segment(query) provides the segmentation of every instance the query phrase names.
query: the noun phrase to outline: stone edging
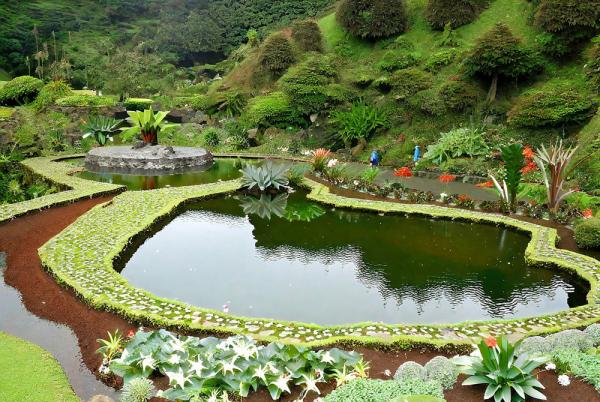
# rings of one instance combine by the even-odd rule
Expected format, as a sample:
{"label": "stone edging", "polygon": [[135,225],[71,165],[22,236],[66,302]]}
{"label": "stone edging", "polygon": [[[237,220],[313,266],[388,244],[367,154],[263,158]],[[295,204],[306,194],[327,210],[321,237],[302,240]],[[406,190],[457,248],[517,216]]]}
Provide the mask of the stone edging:
{"label": "stone edging", "polygon": [[69,175],[76,168],[66,163],[56,163],[62,160],[83,156],[84,155],[74,155],[66,158],[64,156],[42,157],[26,159],[20,163],[34,173],[44,178],[67,188],[67,190],[26,201],[16,203],[0,205],[0,223],[28,213],[51,207],[74,202],[82,199],[96,197],[101,195],[112,194],[125,190],[125,186],[96,182]]}
{"label": "stone edging", "polygon": [[404,204],[348,198],[332,194],[326,186],[307,179],[304,183],[312,190],[308,197],[313,200],[338,207],[390,213],[417,214],[448,219],[457,219],[501,225],[530,233],[532,237],[525,254],[527,261],[534,265],[547,265],[575,272],[592,284],[587,305],[543,316],[509,320],[482,321],[443,325],[390,325],[378,323],[366,323],[328,327],[294,322],[238,317],[168,299],[160,298],[144,290],[133,287],[113,269],[114,262],[134,237],[177,209],[183,203],[200,198],[222,195],[236,191],[242,187],[239,180],[187,187],[171,188],[139,192],[126,192],[82,215],[76,222],[40,248],[39,254],[43,264],[59,282],[73,289],[84,300],[95,308],[115,312],[132,320],[163,327],[228,334],[248,334],[260,340],[296,343],[314,346],[343,342],[356,342],[364,344],[397,344],[428,343],[436,346],[471,343],[473,339],[485,335],[497,336],[503,334],[516,338],[584,326],[600,320],[600,299],[598,285],[600,278],[600,261],[555,247],[557,236],[556,230],[520,221],[506,216],[430,205]]}

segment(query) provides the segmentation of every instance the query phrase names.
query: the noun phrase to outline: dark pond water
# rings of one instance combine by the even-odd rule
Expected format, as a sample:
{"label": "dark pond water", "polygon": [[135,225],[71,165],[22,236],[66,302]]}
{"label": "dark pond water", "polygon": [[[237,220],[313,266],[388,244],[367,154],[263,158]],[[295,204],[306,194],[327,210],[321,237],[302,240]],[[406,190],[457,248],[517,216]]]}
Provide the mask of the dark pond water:
{"label": "dark pond water", "polygon": [[209,200],[190,206],[171,221],[156,228],[156,232],[141,244],[124,265],[122,273],[132,284],[164,297],[176,299],[195,305],[221,310],[227,304],[231,314],[308,322],[329,325],[369,321],[393,323],[438,323],[485,319],[522,317],[558,311],[586,303],[587,286],[582,280],[564,273],[526,266],[523,253],[529,240],[527,235],[494,226],[390,215],[386,216],[331,208],[309,202],[300,191],[289,196],[252,198],[241,195]]}
{"label": "dark pond water", "polygon": [[146,175],[123,174],[113,173],[97,173],[88,171],[84,171],[76,174],[76,176],[86,179],[115,184],[124,185],[130,190],[147,190],[168,187],[178,187],[210,183],[235,179],[241,177],[239,169],[247,164],[262,163],[257,161],[231,158],[217,158],[211,166],[204,170],[179,174],[150,176]]}

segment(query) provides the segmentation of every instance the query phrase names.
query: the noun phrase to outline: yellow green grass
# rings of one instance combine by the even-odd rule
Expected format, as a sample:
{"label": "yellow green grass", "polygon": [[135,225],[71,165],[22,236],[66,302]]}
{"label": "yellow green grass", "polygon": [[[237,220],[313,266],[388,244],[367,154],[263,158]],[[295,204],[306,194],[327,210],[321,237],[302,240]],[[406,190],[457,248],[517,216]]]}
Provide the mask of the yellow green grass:
{"label": "yellow green grass", "polygon": [[0,400],[4,402],[75,402],[80,400],[73,391],[63,370],[56,360],[45,350],[33,344],[15,337],[0,332],[0,381]]}

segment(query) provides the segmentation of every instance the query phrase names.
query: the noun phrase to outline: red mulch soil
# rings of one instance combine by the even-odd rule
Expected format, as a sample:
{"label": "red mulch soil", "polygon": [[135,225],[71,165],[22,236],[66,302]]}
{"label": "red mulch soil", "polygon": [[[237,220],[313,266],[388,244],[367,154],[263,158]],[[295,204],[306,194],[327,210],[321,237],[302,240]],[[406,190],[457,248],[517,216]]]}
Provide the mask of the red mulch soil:
{"label": "red mulch soil", "polygon": [[[96,338],[105,338],[107,331],[118,329],[123,333],[138,326],[111,313],[98,311],[90,308],[80,301],[72,292],[58,285],[49,274],[42,269],[37,252],[38,248],[69,225],[78,217],[97,204],[108,201],[110,196],[54,208],[28,215],[0,225],[0,250],[7,252],[7,269],[5,273],[5,280],[7,284],[19,290],[25,307],[36,316],[69,326],[77,336],[84,363],[95,373],[102,360],[95,352],[98,347]],[[410,360],[425,363],[439,353],[414,349],[409,351],[384,352],[366,348],[357,349],[370,362],[372,378],[387,378],[384,373],[387,369],[393,373],[402,362]],[[591,385],[573,379],[571,385],[567,387],[560,386],[557,381],[557,375],[551,372],[539,373],[539,379],[546,387],[545,393],[549,402],[589,402],[600,401],[600,396]],[[482,401],[483,392],[481,387],[466,387],[458,386],[446,393],[447,402]],[[256,402],[272,400],[264,390],[251,395],[246,401]],[[570,248],[574,245],[565,231],[561,245]],[[298,394],[297,390],[293,395],[282,398],[282,401],[293,401]],[[332,384],[323,387],[324,394],[334,389]],[[164,387],[166,381],[162,379],[156,382]]]}

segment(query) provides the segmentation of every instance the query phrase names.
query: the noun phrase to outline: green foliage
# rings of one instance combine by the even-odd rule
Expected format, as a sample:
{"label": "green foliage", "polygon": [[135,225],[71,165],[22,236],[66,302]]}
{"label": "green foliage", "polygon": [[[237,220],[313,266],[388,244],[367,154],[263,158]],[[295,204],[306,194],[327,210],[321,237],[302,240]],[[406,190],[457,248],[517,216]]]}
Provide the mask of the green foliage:
{"label": "green foliage", "polygon": [[394,375],[394,380],[398,381],[417,380],[423,381],[427,378],[427,373],[425,369],[421,364],[412,361],[408,361],[400,365],[396,371]]}
{"label": "green foliage", "polygon": [[451,48],[449,49],[444,49],[432,54],[427,61],[424,67],[426,71],[433,72],[437,72],[442,68],[451,64],[455,61],[459,53],[458,49]]}
{"label": "green foliage", "polygon": [[151,107],[153,103],[153,99],[141,98],[128,98],[123,102],[123,106],[128,110],[137,111],[142,111],[147,109]]}
{"label": "green foliage", "polygon": [[576,329],[571,329],[552,334],[546,337],[546,340],[550,346],[550,350],[562,350],[571,349],[584,352],[590,350],[593,346],[593,342],[587,333]]}
{"label": "green foliage", "polygon": [[104,146],[109,141],[113,141],[113,138],[119,130],[119,126],[122,122],[122,120],[115,120],[114,118],[100,115],[96,116],[90,116],[89,120],[83,129],[84,133],[81,138],[93,137],[99,146]]}
{"label": "green foliage", "polygon": [[380,172],[379,168],[375,167],[370,167],[372,168],[368,168],[363,171],[360,177],[360,181],[363,185],[367,186],[371,186],[380,173]]}
{"label": "green foliage", "polygon": [[121,397],[119,402],[145,402],[149,400],[153,395],[155,391],[154,386],[152,381],[146,378],[135,378],[130,381],[124,385]]}
{"label": "green foliage", "polygon": [[600,27],[600,1],[596,0],[583,1],[575,0],[541,0],[535,15],[535,23],[547,32],[556,33],[568,33],[572,35],[583,32],[588,34],[597,31]]}
{"label": "green foliage", "polygon": [[417,68],[406,69],[398,71],[393,74],[390,81],[393,88],[393,94],[396,100],[404,100],[422,90],[428,89],[431,85],[433,79],[432,75]]}
{"label": "green foliage", "polygon": [[274,92],[268,95],[258,96],[250,100],[244,114],[245,119],[252,125],[260,127],[267,127],[272,126],[281,127],[296,126],[305,124],[304,120],[297,109],[293,106],[289,97],[284,92]]}
{"label": "green foliage", "polygon": [[216,113],[218,109],[218,101],[214,95],[198,95],[189,99],[189,103],[193,110],[198,110],[202,111],[210,115],[212,115]]}
{"label": "green foliage", "polygon": [[38,110],[42,110],[49,106],[53,105],[57,99],[71,95],[72,95],[72,91],[69,85],[62,81],[51,81],[51,82],[43,86],[40,91],[34,103],[34,107]]}
{"label": "green foliage", "polygon": [[583,249],[600,249],[600,218],[593,217],[580,221],[575,227],[574,236],[578,246]]}
{"label": "green foliage", "polygon": [[242,169],[242,185],[249,190],[257,189],[263,192],[270,190],[274,190],[279,191],[287,189],[289,182],[287,174],[288,172],[288,167],[282,164],[276,165],[268,162],[261,166],[257,166],[249,164]]}
{"label": "green foliage", "polygon": [[109,332],[107,333],[108,337],[107,339],[97,339],[97,342],[102,346],[95,351],[102,356],[104,361],[110,361],[117,356],[122,352],[125,341],[118,329],[113,333]]}
{"label": "green foliage", "polygon": [[274,195],[265,193],[261,193],[259,197],[249,196],[243,197],[240,205],[246,215],[255,215],[262,219],[270,220],[275,217],[283,218],[286,214],[288,197],[288,194],[284,193]]}
{"label": "green foliage", "polygon": [[440,96],[438,91],[434,89],[426,89],[418,92],[409,98],[408,101],[411,106],[419,110],[424,113],[434,116],[440,116],[444,114],[447,110],[444,101]]}
{"label": "green foliage", "polygon": [[600,392],[600,354],[595,354],[585,353],[575,350],[557,350],[552,357],[552,361],[556,364],[557,368],[560,372],[565,372],[570,373],[588,383],[594,386]]}
{"label": "green foliage", "polygon": [[[389,402],[397,397],[406,396],[408,401],[413,401],[407,396],[412,395],[428,395],[442,399],[443,395],[440,385],[430,381],[406,381],[402,382],[389,380],[357,379],[350,382],[338,388],[328,395],[323,398],[323,402],[345,402],[352,401]],[[404,399],[400,398],[401,402]]]}
{"label": "green foliage", "polygon": [[587,62],[585,66],[585,72],[590,82],[597,93],[600,93],[600,37],[598,37],[595,44],[590,49]]}
{"label": "green foliage", "polygon": [[436,356],[424,365],[428,380],[437,382],[445,389],[452,389],[456,383],[459,373],[457,366],[449,359],[443,356]]}
{"label": "green foliage", "polygon": [[528,91],[518,98],[515,104],[508,114],[508,120],[509,124],[519,127],[529,127],[533,128],[542,127],[563,127],[567,125],[574,125],[581,124],[589,119],[596,112],[596,105],[592,98],[579,91],[564,85],[548,85],[540,89],[535,89]]}
{"label": "green foliage", "polygon": [[247,102],[246,97],[240,92],[236,90],[230,90],[220,94],[216,98],[216,110],[222,114],[228,117],[239,116],[242,112]]}
{"label": "green foliage", "polygon": [[523,154],[523,148],[521,144],[516,143],[502,148],[501,151],[502,159],[504,163],[504,177],[510,197],[510,206],[514,209],[516,202],[522,177],[522,170],[525,165],[525,160]]}
{"label": "green foliage", "polygon": [[343,0],[338,8],[336,16],[339,23],[354,36],[367,39],[376,39],[388,37],[402,33],[407,30],[408,26],[406,5],[404,0]]}
{"label": "green foliage", "polygon": [[547,399],[536,388],[545,388],[531,373],[546,360],[540,358],[531,358],[524,355],[517,357],[515,351],[519,342],[512,346],[504,336],[499,339],[498,346],[489,347],[483,339],[478,346],[480,356],[461,356],[454,359],[455,363],[459,365],[462,373],[469,376],[461,385],[475,385],[482,384],[487,385],[483,399],[493,398],[499,402],[509,402],[513,401],[522,402],[528,397],[540,399]]}
{"label": "green foliage", "polygon": [[475,20],[480,12],[487,6],[488,0],[429,0],[426,10],[426,17],[429,24],[435,29],[439,30],[443,30],[448,23],[453,29],[469,23]]}
{"label": "green foliage", "polygon": [[124,378],[125,384],[136,378],[148,378],[155,370],[170,378],[170,388],[156,395],[171,400],[186,401],[198,396],[206,396],[212,391],[226,391],[245,397],[253,390],[266,387],[272,399],[277,400],[285,393],[290,393],[290,389],[294,384],[313,391],[321,384],[335,377],[336,370],[352,370],[361,360],[361,356],[354,352],[347,352],[337,349],[331,349],[315,351],[304,347],[271,343],[261,348],[253,338],[241,336],[219,339],[211,337],[201,338],[180,336],[164,330],[150,332],[138,331],[127,344],[121,357],[111,360],[110,367],[112,372]]}
{"label": "green foliage", "polygon": [[531,356],[539,356],[548,354],[551,350],[552,346],[545,337],[538,336],[532,336],[524,339],[519,346],[517,350],[517,354],[523,354]]}
{"label": "green foliage", "polygon": [[292,26],[292,38],[297,45],[304,51],[312,51],[319,52],[323,51],[323,40],[320,28],[317,22],[313,20],[305,20],[296,22]]}
{"label": "green foliage", "polygon": [[140,135],[144,142],[156,145],[158,142],[158,136],[160,132],[177,126],[177,124],[167,124],[164,120],[170,111],[162,111],[154,112],[151,108],[143,111],[128,111],[127,113],[129,116],[126,121],[130,123],[131,127],[125,127],[120,129],[123,131],[123,141],[127,141]]}
{"label": "green foliage", "polygon": [[359,102],[352,105],[350,109],[346,111],[336,111],[332,113],[331,122],[338,130],[338,134],[343,141],[348,144],[355,140],[364,139],[368,139],[377,129],[389,127],[389,119],[387,111],[381,109],[363,102]]}
{"label": "green foliage", "polygon": [[116,102],[114,98],[106,96],[73,95],[69,96],[63,97],[56,100],[56,105],[60,106],[79,107],[108,107],[115,106]]}
{"label": "green foliage", "polygon": [[0,105],[16,105],[25,104],[33,101],[44,85],[42,81],[36,78],[29,76],[20,76],[11,80],[0,88]]}
{"label": "green foliage", "polygon": [[451,80],[443,84],[440,89],[439,92],[441,98],[448,109],[453,111],[460,112],[470,109],[476,105],[480,94],[479,88],[474,85],[464,81],[456,80]]}
{"label": "green foliage", "polygon": [[419,63],[420,57],[418,53],[412,52],[400,51],[402,52],[394,51],[389,51],[384,54],[382,59],[376,65],[379,70],[390,72],[406,68],[417,65]]}
{"label": "green foliage", "polygon": [[215,147],[220,143],[220,138],[218,129],[210,127],[206,129],[205,129],[202,134],[204,143],[208,146]]}
{"label": "green foliage", "polygon": [[485,132],[482,128],[468,127],[461,127],[442,134],[437,143],[428,146],[424,158],[431,160],[436,163],[439,164],[449,159],[459,158],[465,156],[474,157],[487,155],[490,150],[485,138]]}
{"label": "green foliage", "polygon": [[589,337],[592,342],[592,345],[597,348],[600,344],[600,324],[596,323],[589,326],[584,330],[584,333]]}
{"label": "green foliage", "polygon": [[269,36],[265,41],[262,46],[260,57],[260,63],[262,67],[271,73],[279,75],[286,71],[291,65],[295,63],[296,59],[293,49],[289,41],[285,35],[281,33],[276,33]]}

